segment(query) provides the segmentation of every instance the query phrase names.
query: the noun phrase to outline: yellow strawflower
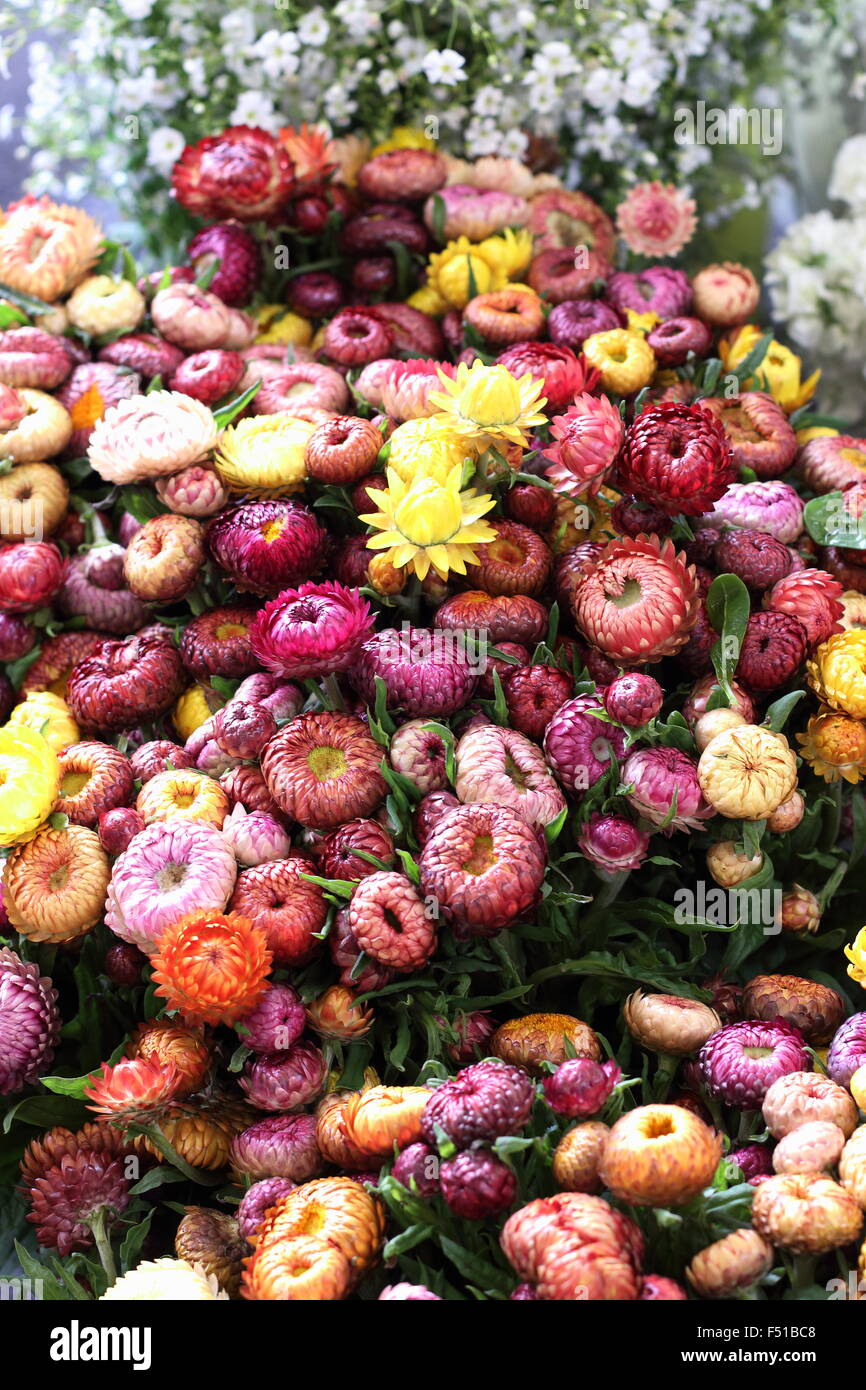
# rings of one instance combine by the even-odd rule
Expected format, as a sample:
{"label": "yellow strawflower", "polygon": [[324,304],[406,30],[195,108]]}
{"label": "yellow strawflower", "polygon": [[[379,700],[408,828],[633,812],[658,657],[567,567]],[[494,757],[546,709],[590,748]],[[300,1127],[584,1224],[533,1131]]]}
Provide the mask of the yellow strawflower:
{"label": "yellow strawflower", "polygon": [[866,726],[857,719],[845,714],[825,709],[809,718],[806,732],[795,735],[803,756],[815,773],[829,783],[835,783],[843,779],[852,784],[858,783],[866,774]]}
{"label": "yellow strawflower", "polygon": [[144,1261],[121,1277],[102,1295],[100,1301],[226,1301],[229,1297],[220,1287],[215,1276],[207,1274],[201,1266],[191,1264],[184,1260],[165,1257],[152,1261]]}
{"label": "yellow strawflower", "polygon": [[454,467],[475,456],[472,444],[435,416],[406,421],[395,429],[389,440],[388,466],[408,485],[421,475],[444,484]]}
{"label": "yellow strawflower", "polygon": [[54,751],[58,752],[72,744],[80,741],[80,730],[65,700],[49,690],[29,692],[24,700],[12,710],[7,725],[24,726],[39,732]]}
{"label": "yellow strawflower", "polygon": [[371,152],[371,157],[399,149],[411,149],[432,150],[436,149],[436,142],[420,128],[406,125],[399,125],[393,128],[389,136],[373,148]]}
{"label": "yellow strawflower", "polygon": [[486,494],[478,494],[472,489],[461,491],[462,466],[457,465],[443,483],[421,476],[407,486],[392,468],[387,469],[388,488],[374,493],[380,511],[361,515],[360,519],[381,533],[368,538],[367,545],[371,550],[387,549],[387,558],[397,569],[408,565],[422,581],[432,568],[444,580],[450,571],[465,575],[467,563],[478,563],[474,545],[495,540],[496,532],[481,517],[495,505],[495,499]]}
{"label": "yellow strawflower", "polygon": [[807,662],[807,680],[821,701],[833,708],[861,720],[866,718],[866,630],[854,629],[833,635],[818,647],[812,659]]}
{"label": "yellow strawflower", "polygon": [[30,839],[51,812],[59,793],[61,774],[60,764],[54,750],[40,733],[25,725],[7,724],[0,732],[0,846],[10,846]]}
{"label": "yellow strawflower", "polygon": [[[769,391],[775,401],[789,414],[806,404],[814,395],[821,373],[818,369],[804,381],[801,380],[802,360],[788,348],[773,339],[755,376],[743,383],[743,389],[764,389]],[[744,360],[763,336],[762,330],[754,325],[745,325],[730,339],[722,339],[719,345],[719,354],[726,369],[734,368]]]}
{"label": "yellow strawflower", "polygon": [[313,329],[309,320],[286,309],[284,305],[274,304],[266,304],[255,312],[255,317],[260,329],[255,339],[256,344],[280,344],[306,346],[310,344],[313,334]]}
{"label": "yellow strawflower", "polygon": [[199,684],[193,684],[180,695],[172,712],[172,720],[184,743],[214,712],[208,701],[208,691]]}
{"label": "yellow strawflower", "polygon": [[277,496],[295,492],[302,487],[306,478],[305,452],[307,443],[316,426],[311,422],[297,418],[284,411],[273,414],[245,418],[224,430],[215,459],[216,470],[225,487],[235,493],[247,493],[257,496]]}
{"label": "yellow strawflower", "polygon": [[866,927],[860,929],[852,945],[844,947],[844,952],[849,961],[847,969],[848,975],[866,989]]}
{"label": "yellow strawflower", "polygon": [[622,396],[632,395],[652,382],[656,366],[656,357],[642,333],[626,329],[614,329],[591,335],[585,339],[581,350],[586,361],[600,372],[602,384],[606,391]]}
{"label": "yellow strawflower", "polygon": [[432,418],[448,425],[465,438],[476,442],[480,450],[501,441],[527,447],[529,431],[548,422],[542,410],[547,398],[542,395],[543,384],[529,373],[517,379],[502,365],[488,366],[478,360],[471,365],[460,363],[453,378],[440,371],[439,376],[444,391],[430,394],[431,403],[440,407],[442,414]]}

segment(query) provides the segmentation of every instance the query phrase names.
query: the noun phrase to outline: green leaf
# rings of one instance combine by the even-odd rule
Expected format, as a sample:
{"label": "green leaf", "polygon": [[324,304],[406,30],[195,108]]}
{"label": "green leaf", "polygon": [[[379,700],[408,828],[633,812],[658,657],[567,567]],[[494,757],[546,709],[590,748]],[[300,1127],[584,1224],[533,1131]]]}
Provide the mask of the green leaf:
{"label": "green leaf", "polygon": [[472,1253],[443,1234],[439,1239],[440,1248],[445,1256],[470,1283],[485,1292],[492,1291],[504,1294],[509,1294],[514,1284],[514,1275],[496,1267],[481,1257]]}
{"label": "green leaf", "polygon": [[847,508],[844,494],[840,491],[833,491],[812,499],[806,503],[803,515],[804,523],[810,537],[822,546],[839,546],[856,550],[866,549],[866,514],[859,517],[853,516]]}
{"label": "green leaf", "polygon": [[195,277],[195,284],[198,289],[205,291],[209,289],[216,275],[221,267],[221,258],[215,256],[212,261]]}
{"label": "green leaf", "polygon": [[550,822],[545,827],[545,835],[548,846],[552,846],[558,838],[566,822],[568,814],[568,807],[564,806],[556,818]]}
{"label": "green leaf", "polygon": [[55,307],[43,300],[31,295],[15,290],[4,282],[0,282],[0,297],[21,309],[31,318],[41,316],[49,312]]}
{"label": "green leaf", "polygon": [[382,1257],[385,1262],[390,1261],[411,1250],[431,1237],[435,1230],[434,1226],[417,1223],[408,1227],[387,1242],[383,1249]]}
{"label": "green leaf", "polygon": [[491,676],[494,690],[494,699],[491,713],[495,723],[501,726],[508,726],[508,710],[499,673],[494,669]]}
{"label": "green leaf", "polygon": [[129,1229],[124,1237],[120,1247],[120,1267],[123,1274],[138,1264],[144,1242],[149,1232],[151,1223],[157,1209],[154,1205],[140,1221]]}
{"label": "green leaf", "polygon": [[771,331],[763,335],[743,360],[734,367],[726,368],[726,374],[737,378],[740,388],[750,380],[763,363],[773,339],[773,332]]}
{"label": "green leaf", "polygon": [[788,693],[770,704],[767,708],[763,722],[771,729],[776,732],[782,731],[790,714],[805,694],[805,691],[799,690]]}
{"label": "green leaf", "polygon": [[221,430],[225,429],[255,397],[262,384],[262,380],[260,379],[255,382],[245,391],[214,413],[217,428]]}
{"label": "green leaf", "polygon": [[707,594],[707,611],[709,622],[718,635],[710,654],[716,676],[730,703],[734,704],[734,696],[731,684],[739,658],[741,646],[751,611],[751,605],[748,590],[742,580],[734,574],[721,574],[714,579]]}
{"label": "green leaf", "polygon": [[186,1176],[168,1165],[160,1164],[149,1170],[130,1190],[131,1195],[142,1195],[163,1185],[174,1184],[187,1181]]}
{"label": "green leaf", "polygon": [[397,853],[403,866],[404,871],[406,875],[416,886],[420,885],[420,872],[417,863],[411,854],[406,849],[398,848]]}
{"label": "green leaf", "polygon": [[86,1119],[91,1118],[83,1104],[72,1097],[60,1095],[32,1095],[19,1101],[6,1112],[3,1122],[3,1133],[8,1133],[15,1122],[21,1122],[45,1129],[57,1126],[62,1126],[77,1130]]}
{"label": "green leaf", "polygon": [[431,214],[432,230],[434,238],[439,245],[443,245],[445,241],[446,206],[441,194],[435,193],[432,199]]}

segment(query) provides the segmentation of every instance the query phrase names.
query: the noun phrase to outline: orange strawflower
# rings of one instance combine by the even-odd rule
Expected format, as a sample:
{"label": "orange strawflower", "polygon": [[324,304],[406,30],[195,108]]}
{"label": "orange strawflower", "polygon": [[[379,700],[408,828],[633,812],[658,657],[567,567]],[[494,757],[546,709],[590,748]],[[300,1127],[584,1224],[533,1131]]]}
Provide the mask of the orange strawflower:
{"label": "orange strawflower", "polygon": [[251,1011],[263,993],[272,962],[265,931],[238,913],[192,913],[167,928],[160,937],[159,948],[153,959],[157,993],[189,1023],[231,1024]]}

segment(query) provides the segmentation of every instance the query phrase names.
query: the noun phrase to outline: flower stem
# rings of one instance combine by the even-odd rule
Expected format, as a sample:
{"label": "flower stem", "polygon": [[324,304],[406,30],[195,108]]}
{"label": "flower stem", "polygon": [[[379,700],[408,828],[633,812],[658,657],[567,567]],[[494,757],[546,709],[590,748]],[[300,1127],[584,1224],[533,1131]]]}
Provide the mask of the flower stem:
{"label": "flower stem", "polygon": [[809,1255],[797,1254],[793,1256],[791,1272],[791,1288],[794,1293],[804,1290],[815,1283],[815,1273],[816,1257]]}
{"label": "flower stem", "polygon": [[106,1208],[102,1205],[92,1215],[89,1220],[89,1224],[100,1260],[107,1277],[109,1288],[115,1283],[117,1276],[113,1252],[106,1228]]}
{"label": "flower stem", "polygon": [[740,1114],[737,1136],[737,1142],[747,1142],[750,1138],[753,1131],[756,1117],[754,1112],[744,1111]]}
{"label": "flower stem", "polygon": [[654,1077],[652,1087],[653,1101],[663,1103],[667,1097],[680,1059],[670,1054],[659,1053],[658,1066]]}

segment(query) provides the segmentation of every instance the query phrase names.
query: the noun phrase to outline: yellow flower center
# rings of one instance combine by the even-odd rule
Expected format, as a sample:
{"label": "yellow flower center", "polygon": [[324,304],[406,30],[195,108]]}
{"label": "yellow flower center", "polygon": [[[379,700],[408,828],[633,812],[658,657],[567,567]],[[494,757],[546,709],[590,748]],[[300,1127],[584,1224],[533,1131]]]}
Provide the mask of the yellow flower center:
{"label": "yellow flower center", "polygon": [[341,776],[346,771],[347,763],[345,755],[341,750],[328,746],[320,746],[313,749],[309,754],[307,760],[309,767],[318,781],[326,781]]}

